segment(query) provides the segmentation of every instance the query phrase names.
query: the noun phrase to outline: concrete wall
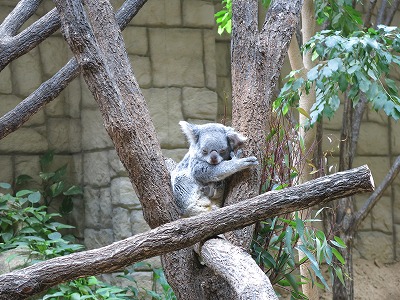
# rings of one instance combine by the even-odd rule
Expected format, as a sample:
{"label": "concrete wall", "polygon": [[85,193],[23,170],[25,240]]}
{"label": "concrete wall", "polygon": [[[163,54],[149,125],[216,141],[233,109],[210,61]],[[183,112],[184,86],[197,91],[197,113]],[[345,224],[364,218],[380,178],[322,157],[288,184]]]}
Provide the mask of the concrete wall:
{"label": "concrete wall", "polygon": [[[230,107],[229,36],[217,36],[213,21],[214,5],[212,1],[189,0],[149,0],[123,33],[135,74],[146,98],[156,127],[161,145],[166,156],[179,160],[186,151],[186,142],[178,127],[178,122],[183,119],[198,122],[220,121],[224,116],[226,106],[228,119]],[[149,229],[143,219],[140,204],[134,193],[124,168],[118,159],[112,144],[104,129],[98,107],[80,77],[71,83],[61,95],[34,116],[20,129],[0,141],[0,181],[9,182],[22,173],[27,173],[39,181],[39,155],[50,149],[55,150],[55,164],[60,166],[68,162],[68,177],[72,183],[82,185],[84,189],[83,200],[76,200],[74,213],[71,218],[77,227],[77,234],[84,242],[88,249],[100,247]],[[0,73],[0,115],[4,114],[27,96],[65,64],[71,56],[59,31],[27,54],[14,61]],[[398,178],[363,224],[356,243],[357,253],[363,257],[388,262],[400,257],[400,201],[396,200],[400,195],[400,181]],[[395,157],[400,154],[400,127],[383,115],[369,111],[364,118],[355,165],[370,164],[377,185],[381,182]],[[339,153],[336,148],[341,125],[339,118],[325,124],[326,133],[330,133],[333,144],[326,143],[326,150],[334,149],[333,157]],[[0,0],[0,21],[8,14],[15,2]],[[37,13],[45,13],[52,5],[51,1],[45,1]],[[362,196],[357,198],[358,208],[366,197]],[[138,274],[145,279],[152,275],[148,272]],[[159,259],[150,260],[153,266],[159,266]],[[116,7],[123,1],[114,1]],[[35,15],[31,21],[39,18]]]}

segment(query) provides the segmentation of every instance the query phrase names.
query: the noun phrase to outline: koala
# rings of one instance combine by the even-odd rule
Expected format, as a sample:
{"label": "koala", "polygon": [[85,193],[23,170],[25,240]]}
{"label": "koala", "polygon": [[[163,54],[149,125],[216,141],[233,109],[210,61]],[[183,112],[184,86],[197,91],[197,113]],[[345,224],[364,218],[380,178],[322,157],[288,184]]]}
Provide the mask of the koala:
{"label": "koala", "polygon": [[171,172],[171,181],[174,195],[183,217],[187,217],[195,215],[221,207],[225,189],[225,179],[237,172],[258,164],[256,157],[252,156],[241,159],[242,153],[241,148],[246,138],[232,128],[216,123],[210,123],[202,125],[195,125],[181,120],[180,125],[189,142],[189,150],[182,160]]}

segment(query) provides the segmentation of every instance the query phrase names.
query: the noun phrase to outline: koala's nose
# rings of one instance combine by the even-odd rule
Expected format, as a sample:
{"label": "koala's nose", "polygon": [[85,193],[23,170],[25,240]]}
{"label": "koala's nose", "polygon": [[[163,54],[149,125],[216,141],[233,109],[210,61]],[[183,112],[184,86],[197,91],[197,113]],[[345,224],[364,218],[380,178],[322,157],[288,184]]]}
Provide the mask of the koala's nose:
{"label": "koala's nose", "polygon": [[212,150],[210,153],[210,159],[212,164],[218,164],[218,156],[219,156],[217,151],[216,150]]}

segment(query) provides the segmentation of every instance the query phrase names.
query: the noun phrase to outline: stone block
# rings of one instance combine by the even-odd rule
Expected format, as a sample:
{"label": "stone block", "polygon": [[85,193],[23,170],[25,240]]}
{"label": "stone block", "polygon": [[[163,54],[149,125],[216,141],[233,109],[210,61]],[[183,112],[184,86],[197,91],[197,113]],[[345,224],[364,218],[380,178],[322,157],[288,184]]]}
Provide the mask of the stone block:
{"label": "stone block", "polygon": [[393,253],[393,239],[391,234],[386,234],[381,232],[375,231],[363,231],[357,233],[355,244],[355,249],[359,252],[361,257],[370,260],[375,260],[381,263],[387,263],[392,262],[394,258]]}
{"label": "stone block", "polygon": [[337,130],[338,132],[338,136],[340,136],[340,131],[343,126],[342,123],[343,109],[343,105],[340,105],[336,112],[335,111],[334,117],[330,119],[324,118],[323,121],[323,127],[330,130]]}
{"label": "stone block", "polygon": [[178,122],[184,119],[182,112],[181,97],[181,90],[178,88],[169,88],[161,89],[154,88],[146,90],[142,90],[148,105],[152,120],[156,129],[158,138],[162,147],[167,148],[173,148],[184,147],[186,143],[182,136]]}
{"label": "stone block", "polygon": [[398,122],[391,122],[391,130],[390,134],[391,144],[392,155],[396,155],[396,156],[400,155],[400,123]]}
{"label": "stone block", "polygon": [[217,83],[218,105],[218,120],[222,119],[231,120],[232,110],[232,89],[231,82],[229,77],[222,77],[218,76],[217,79]]}
{"label": "stone block", "polygon": [[37,89],[43,81],[42,72],[42,67],[40,63],[40,57],[38,49],[34,48],[29,52],[15,60],[11,63],[12,76],[14,91],[15,94],[23,96],[27,96]]}
{"label": "stone block", "polygon": [[70,146],[69,139],[70,119],[62,118],[49,118],[47,122],[48,128],[48,136],[49,148],[54,150],[58,152],[64,152],[69,151]]}
{"label": "stone block", "polygon": [[74,118],[80,118],[81,116],[81,83],[79,79],[80,78],[76,78],[66,87],[65,92],[66,103],[65,112],[69,117]]}
{"label": "stone block", "polygon": [[66,64],[68,60],[67,45],[65,41],[62,37],[56,37],[50,36],[39,44],[40,54],[43,69],[45,77],[49,78],[57,72]]}
{"label": "stone block", "polygon": [[219,42],[215,44],[216,51],[215,49],[216,55],[216,67],[216,72],[217,76],[229,77],[230,73],[230,44],[226,42]]}
{"label": "stone block", "polygon": [[32,262],[33,257],[31,255],[32,251],[29,248],[25,247],[22,247],[18,248],[5,251],[0,253],[0,274],[3,274],[11,272],[14,270],[23,268],[31,264]]}
{"label": "stone block", "polygon": [[[20,98],[14,95],[2,95],[1,97],[0,116],[2,116],[16,107],[23,99]],[[45,117],[43,109],[41,109],[35,114],[29,118],[29,120],[24,123],[24,126],[28,126],[44,124],[45,122]]]}
{"label": "stone block", "polygon": [[81,121],[82,123],[82,146],[83,150],[92,150],[107,149],[113,147],[113,144],[103,124],[103,120],[100,111],[97,109],[82,109],[81,115],[82,117]]}
{"label": "stone block", "polygon": [[94,249],[109,245],[114,242],[114,238],[112,229],[101,229],[99,230],[88,228],[84,230],[84,246],[85,244],[87,250]]}
{"label": "stone block", "polygon": [[150,230],[150,228],[144,219],[142,210],[132,210],[130,214],[130,221],[132,234],[134,235],[145,232]]}
{"label": "stone block", "polygon": [[[184,149],[162,149],[162,152],[165,157],[173,159],[177,163],[181,161],[186,153],[188,152],[188,149],[186,148]],[[182,135],[182,139],[184,139],[183,133]]]}
{"label": "stone block", "polygon": [[152,28],[150,31],[150,54],[152,62],[153,86],[157,87],[172,86],[186,86],[203,87],[205,83],[203,60],[203,54],[202,31],[197,29],[168,29]]}
{"label": "stone block", "polygon": [[39,160],[39,156],[35,155],[23,155],[19,156],[15,156],[15,175],[16,177],[20,175],[28,175],[32,177],[35,181],[40,182],[41,182],[41,180],[39,176],[39,174],[41,170]]}
{"label": "stone block", "polygon": [[[363,231],[367,231],[372,230],[372,222],[373,216],[372,218],[372,213],[369,213],[359,226],[358,230]],[[367,194],[358,194],[360,195],[355,195],[354,200],[355,200],[354,205],[355,203],[355,211],[357,211],[361,209],[367,199],[369,195]]]}
{"label": "stone block", "polygon": [[135,77],[139,84],[141,88],[149,88],[151,85],[151,68],[150,59],[149,57],[137,56],[129,56],[129,58],[131,62]]}
{"label": "stone block", "polygon": [[129,54],[142,55],[147,55],[148,53],[148,45],[147,28],[145,27],[127,26],[122,33],[125,44],[126,49]]}
{"label": "stone block", "polygon": [[396,254],[396,258],[398,259],[400,256],[400,224],[395,224],[394,226],[395,234],[396,246],[395,244]]}
{"label": "stone block", "polygon": [[391,197],[384,196],[378,201],[372,210],[371,215],[372,213],[372,227],[374,230],[383,232],[387,233],[391,233],[393,230],[392,202]]}
{"label": "stone block", "polygon": [[46,115],[54,117],[59,117],[64,116],[65,112],[65,91],[62,91],[58,96],[45,106],[45,109]]}
{"label": "stone block", "polygon": [[4,138],[0,140],[0,153],[6,154],[7,153],[11,153],[15,154],[20,153],[42,153],[48,150],[48,143],[46,137],[39,133],[37,129],[29,128],[20,128],[16,131],[15,131]]}
{"label": "stone block", "polygon": [[130,214],[129,210],[121,207],[117,207],[113,209],[112,218],[113,229],[115,241],[121,240],[129,237],[132,236],[130,220]]}
{"label": "stone block", "polygon": [[12,93],[12,78],[10,68],[10,66],[6,66],[0,73],[0,93],[4,94],[8,94]]}
{"label": "stone block", "polygon": [[85,209],[85,213],[86,227],[98,229],[107,228],[112,228],[112,211],[111,196],[109,188],[104,188],[98,189],[87,186],[84,189]]}
{"label": "stone block", "polygon": [[357,155],[387,155],[389,152],[389,144],[390,142],[388,129],[387,125],[382,125],[375,123],[368,123],[364,122],[361,124],[359,138],[357,146]]}
{"label": "stone block", "polygon": [[11,184],[13,183],[14,175],[13,169],[13,165],[12,156],[2,155],[0,155],[0,182],[3,182]]}
{"label": "stone block", "polygon": [[110,150],[109,153],[109,158],[108,158],[110,166],[110,174],[111,178],[120,177],[126,177],[128,176],[127,171],[120,160],[116,152],[116,150]]}
{"label": "stone block", "polygon": [[206,87],[213,90],[217,89],[216,68],[216,57],[215,40],[213,32],[210,30],[203,30],[204,46],[204,61],[205,71]]}
{"label": "stone block", "polygon": [[66,223],[71,225],[75,227],[74,229],[70,229],[72,233],[77,239],[82,240],[84,239],[84,231],[86,227],[85,210],[85,205],[84,200],[82,196],[78,196],[80,197],[74,197],[72,198],[73,204],[73,208],[71,212],[71,213],[66,216],[67,221]]}
{"label": "stone block", "polygon": [[183,90],[183,110],[185,118],[204,119],[206,120],[215,121],[217,116],[218,102],[217,93],[208,89],[204,88],[194,88],[185,87]]}
{"label": "stone block", "polygon": [[84,184],[88,184],[94,187],[103,187],[108,185],[110,181],[110,174],[108,160],[108,156],[106,150],[101,152],[85,153],[83,159],[83,164],[84,172],[83,176]]}
{"label": "stone block", "polygon": [[369,104],[365,111],[366,119],[369,121],[367,122],[372,122],[387,126],[389,119],[388,121],[388,117],[384,111],[374,111],[376,110],[372,109],[372,105]]}
{"label": "stone block", "polygon": [[80,152],[82,149],[82,144],[81,146],[82,140],[81,123],[81,119],[69,119],[69,128],[68,132],[69,144],[69,152],[74,153]]}
{"label": "stone block", "polygon": [[393,199],[395,199],[393,202],[393,211],[394,223],[396,223],[400,224],[400,201],[396,200],[399,199],[400,199],[400,185],[398,184],[393,184],[392,182],[393,192]]}
{"label": "stone block", "polygon": [[176,26],[181,24],[181,0],[149,0],[138,13],[133,19],[131,23],[135,25],[152,25],[161,26],[165,25],[170,26]]}
{"label": "stone block", "polygon": [[[371,171],[375,184],[375,186],[378,186],[383,180],[389,170],[390,166],[391,166],[389,157],[369,156],[358,156],[354,159],[353,166],[353,167],[357,167],[362,165],[367,164]],[[385,190],[384,195],[390,196],[390,190]]]}
{"label": "stone block", "polygon": [[183,25],[190,27],[204,27],[213,28],[215,23],[214,16],[214,7],[213,3],[209,1],[191,0],[183,0]]}
{"label": "stone block", "polygon": [[118,178],[114,178],[111,182],[111,197],[113,205],[122,207],[128,209],[140,209],[141,205],[139,200],[128,177],[120,177]]}

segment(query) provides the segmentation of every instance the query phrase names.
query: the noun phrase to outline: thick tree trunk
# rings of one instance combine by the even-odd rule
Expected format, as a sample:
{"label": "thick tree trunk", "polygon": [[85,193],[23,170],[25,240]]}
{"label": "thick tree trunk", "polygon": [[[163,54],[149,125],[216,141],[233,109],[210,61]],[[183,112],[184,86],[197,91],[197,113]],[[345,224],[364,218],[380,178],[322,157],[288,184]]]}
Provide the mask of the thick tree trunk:
{"label": "thick tree trunk", "polygon": [[[232,70],[232,125],[248,137],[245,154],[256,156],[261,163],[264,159],[268,129],[272,101],[283,63],[293,33],[298,24],[302,0],[290,1],[278,0],[272,1],[266,15],[264,24],[259,30],[258,17],[258,0],[237,0],[232,2],[231,66]],[[230,186],[230,190],[224,204],[229,205],[243,199],[255,196],[259,193],[260,183],[260,168],[252,168],[233,176]],[[235,244],[248,249],[252,240],[254,226],[230,233],[226,237]]]}
{"label": "thick tree trunk", "polygon": [[[282,190],[269,192],[221,209],[197,216],[168,223],[152,230],[98,249],[75,253],[35,264],[29,267],[6,274],[0,276],[0,299],[22,299],[45,290],[53,285],[79,277],[117,271],[135,262],[171,251],[184,248],[211,237],[233,229],[241,228],[257,221],[311,207],[317,204],[321,205],[338,198],[362,192],[372,191],[375,186],[367,165],[344,172],[338,173],[313,180],[303,184]],[[219,256],[215,245],[222,243],[225,249],[230,248],[233,252],[240,254],[238,249],[233,247],[226,241],[215,241],[204,242],[199,251],[203,257],[206,264],[216,264],[212,269],[222,274],[231,283],[237,283],[241,276],[247,284],[244,290],[237,287],[238,299],[266,299],[259,295],[271,295],[271,286],[265,286],[263,291],[259,291],[250,287],[250,274],[239,274],[237,269],[243,262],[234,259],[225,253]],[[259,284],[268,284],[269,280],[260,275],[261,270],[253,269],[251,273]],[[200,275],[213,275],[208,268],[202,268],[198,259],[196,262]],[[176,267],[188,264],[188,260],[182,262],[177,260]],[[221,295],[224,299],[229,295],[230,299],[234,299],[230,293]],[[193,255],[193,251],[188,249],[182,250],[192,254],[186,255]],[[188,286],[184,286],[185,292],[189,292]],[[212,295],[202,294],[208,298]],[[249,255],[242,259],[249,259]],[[183,298],[190,299],[195,297]],[[202,290],[193,290],[198,292]]]}

